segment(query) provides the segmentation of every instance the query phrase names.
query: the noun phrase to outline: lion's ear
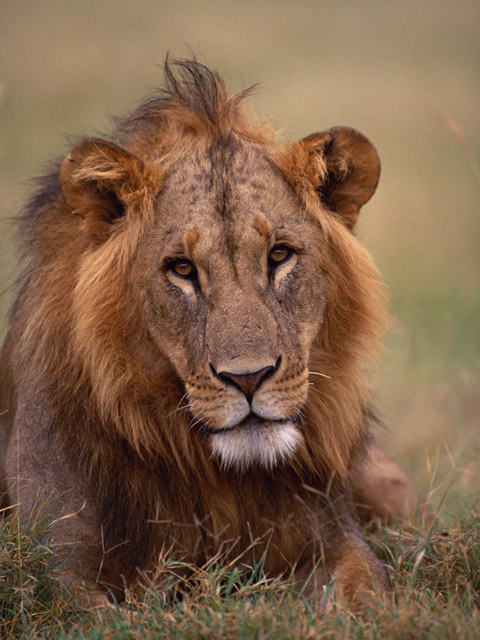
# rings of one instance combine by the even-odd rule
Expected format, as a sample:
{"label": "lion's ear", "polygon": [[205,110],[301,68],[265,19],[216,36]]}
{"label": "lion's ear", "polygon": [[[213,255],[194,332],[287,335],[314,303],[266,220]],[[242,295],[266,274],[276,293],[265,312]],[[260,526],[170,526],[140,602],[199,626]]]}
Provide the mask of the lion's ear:
{"label": "lion's ear", "polygon": [[124,215],[130,204],[144,187],[145,166],[142,160],[115,144],[97,139],[86,139],[75,145],[63,161],[60,168],[60,180],[65,200],[74,212],[85,219],[88,231],[95,235],[100,233],[105,236],[106,228],[116,219]]}
{"label": "lion's ear", "polygon": [[380,173],[380,162],[376,150],[366,137],[354,129],[345,127],[335,127],[324,132],[313,134],[297,143],[304,147],[308,164],[307,171],[321,200],[328,208],[339,216],[347,227],[352,229],[357,221],[360,208],[371,198],[377,186]]}

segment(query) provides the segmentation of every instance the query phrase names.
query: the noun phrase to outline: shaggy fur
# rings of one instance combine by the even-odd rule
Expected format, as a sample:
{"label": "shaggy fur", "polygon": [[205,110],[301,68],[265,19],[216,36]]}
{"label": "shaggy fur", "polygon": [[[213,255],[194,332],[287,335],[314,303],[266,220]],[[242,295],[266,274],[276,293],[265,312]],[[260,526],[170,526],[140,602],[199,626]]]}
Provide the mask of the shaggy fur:
{"label": "shaggy fur", "polygon": [[[9,442],[5,465],[11,503],[21,500],[24,517],[42,500],[51,516],[68,515],[53,528],[57,541],[72,544],[58,552],[69,557],[69,578],[121,594],[155,569],[158,557],[167,552],[189,562],[202,563],[217,553],[249,564],[268,549],[264,569],[271,575],[295,573],[299,586],[312,572],[311,589],[336,580],[338,598],[361,600],[375,591],[386,598],[385,572],[360,537],[354,521],[351,481],[365,503],[366,456],[370,446],[368,396],[363,369],[377,349],[386,317],[384,288],[370,257],[351,232],[360,208],[374,192],[380,171],[376,152],[366,138],[351,129],[335,128],[286,147],[276,145],[273,133],[250,121],[243,102],[248,90],[230,98],[220,77],[193,60],[165,65],[166,87],[119,124],[111,141],[90,139],[79,142],[56,170],[42,181],[19,222],[26,267],[2,354],[1,417],[3,438]],[[291,252],[276,265],[271,247]],[[251,375],[266,371],[253,389]],[[193,273],[185,277],[176,271],[178,264]]]}

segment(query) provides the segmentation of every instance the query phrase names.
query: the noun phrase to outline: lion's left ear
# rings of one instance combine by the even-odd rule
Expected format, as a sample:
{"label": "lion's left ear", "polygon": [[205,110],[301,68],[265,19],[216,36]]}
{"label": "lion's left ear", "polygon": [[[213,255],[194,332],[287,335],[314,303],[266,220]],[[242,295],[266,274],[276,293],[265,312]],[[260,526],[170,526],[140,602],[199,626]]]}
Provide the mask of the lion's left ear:
{"label": "lion's left ear", "polygon": [[375,148],[365,136],[354,129],[345,127],[334,127],[324,132],[313,134],[297,143],[302,146],[302,154],[308,165],[305,169],[322,201],[330,210],[337,214],[348,228],[352,229],[357,222],[360,208],[371,198],[377,186],[380,173],[380,161]]}
{"label": "lion's left ear", "polygon": [[144,196],[149,182],[148,177],[149,173],[142,161],[130,152],[112,143],[98,139],[86,139],[75,145],[63,161],[60,168],[60,180],[65,200],[75,213],[85,219],[87,230],[93,235],[105,236],[113,221],[123,216],[127,209]]}

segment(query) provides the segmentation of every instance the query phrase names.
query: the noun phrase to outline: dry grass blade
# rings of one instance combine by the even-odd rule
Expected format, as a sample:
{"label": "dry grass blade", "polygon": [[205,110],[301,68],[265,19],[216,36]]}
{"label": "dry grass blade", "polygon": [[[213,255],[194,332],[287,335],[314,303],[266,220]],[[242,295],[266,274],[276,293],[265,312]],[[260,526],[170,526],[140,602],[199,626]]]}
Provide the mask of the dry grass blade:
{"label": "dry grass blade", "polygon": [[467,154],[469,162],[472,168],[474,174],[479,184],[480,184],[480,165],[475,156],[474,152],[467,139],[462,129],[455,119],[451,115],[447,110],[443,109],[439,113],[438,117],[440,121],[446,128],[450,130],[458,141],[464,148]]}

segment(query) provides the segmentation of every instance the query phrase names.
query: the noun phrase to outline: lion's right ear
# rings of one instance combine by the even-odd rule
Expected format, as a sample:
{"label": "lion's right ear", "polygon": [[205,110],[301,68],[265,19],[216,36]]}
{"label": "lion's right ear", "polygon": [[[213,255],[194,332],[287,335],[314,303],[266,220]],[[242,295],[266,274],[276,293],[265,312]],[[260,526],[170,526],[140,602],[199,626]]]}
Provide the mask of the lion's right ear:
{"label": "lion's right ear", "polygon": [[85,219],[87,230],[93,235],[105,235],[112,222],[125,214],[132,203],[144,194],[148,172],[142,160],[115,144],[98,139],[86,139],[75,145],[63,161],[60,168],[60,180],[65,200],[75,213]]}

